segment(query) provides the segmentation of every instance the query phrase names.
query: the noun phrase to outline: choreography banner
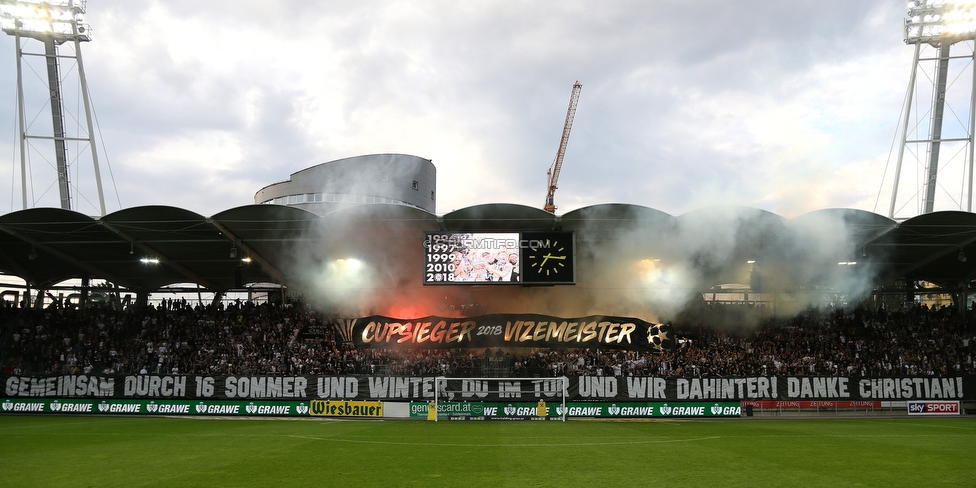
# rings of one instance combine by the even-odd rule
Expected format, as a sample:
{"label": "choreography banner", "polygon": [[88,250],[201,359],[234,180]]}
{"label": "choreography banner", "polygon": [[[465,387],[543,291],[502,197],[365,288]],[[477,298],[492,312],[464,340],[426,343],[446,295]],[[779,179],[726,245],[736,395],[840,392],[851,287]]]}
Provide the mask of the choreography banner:
{"label": "choreography banner", "polygon": [[[555,378],[481,379],[437,379],[432,376],[279,376],[83,375],[22,375],[18,376],[0,376],[0,398],[139,399],[252,400],[300,401],[304,400],[389,401],[431,401],[438,390],[443,401],[555,401],[560,398],[564,382]],[[617,376],[569,376],[566,398],[571,401],[612,401],[616,402],[786,400],[816,401],[953,400],[976,401],[976,375],[953,376],[877,377],[763,376],[724,378]]]}
{"label": "choreography banner", "polygon": [[[403,319],[380,316],[372,316],[355,319],[337,320],[333,325],[341,339],[360,348],[412,348],[423,349],[456,348],[537,347],[558,348],[590,348],[644,351],[671,350],[675,347],[671,324],[657,324],[630,317],[606,316],[592,316],[569,318],[535,314],[492,314],[467,318],[455,318],[430,316],[414,319]],[[315,337],[315,331],[305,331],[305,338]]]}

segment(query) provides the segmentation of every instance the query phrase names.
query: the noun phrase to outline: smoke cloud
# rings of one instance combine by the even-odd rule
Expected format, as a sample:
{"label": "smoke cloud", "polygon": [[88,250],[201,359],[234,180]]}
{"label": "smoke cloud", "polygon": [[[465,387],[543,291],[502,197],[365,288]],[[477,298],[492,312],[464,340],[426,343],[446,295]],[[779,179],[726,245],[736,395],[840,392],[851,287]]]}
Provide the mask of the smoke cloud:
{"label": "smoke cloud", "polygon": [[[438,218],[424,211],[398,205],[367,205],[341,210],[323,217],[316,229],[294,251],[290,274],[311,304],[341,316],[385,315],[406,319],[429,315],[464,317],[493,313],[541,313],[568,317],[600,314],[638,317],[647,321],[704,320],[701,309],[735,289],[739,300],[764,303],[753,313],[740,315],[728,326],[747,327],[762,317],[790,315],[840,295],[853,302],[870,292],[876,270],[869,263],[856,261],[872,213],[843,210],[821,210],[788,220],[766,211],[743,207],[709,207],[676,217],[642,206],[610,204],[586,207],[557,218],[532,208],[515,205],[485,205],[467,208]],[[425,232],[458,232],[475,230],[488,232],[538,230],[573,231],[576,241],[576,285],[542,286],[495,284],[422,285]]]}

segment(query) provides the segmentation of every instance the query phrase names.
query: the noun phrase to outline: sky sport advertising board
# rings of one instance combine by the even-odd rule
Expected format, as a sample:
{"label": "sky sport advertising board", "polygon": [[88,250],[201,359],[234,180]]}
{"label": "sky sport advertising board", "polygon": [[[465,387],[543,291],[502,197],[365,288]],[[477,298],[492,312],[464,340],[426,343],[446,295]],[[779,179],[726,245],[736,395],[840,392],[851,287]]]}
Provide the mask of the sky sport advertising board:
{"label": "sky sport advertising board", "polygon": [[575,283],[575,241],[573,232],[548,232],[425,232],[424,247],[424,267],[423,284],[429,285],[571,284]]}
{"label": "sky sport advertising board", "polygon": [[907,405],[909,415],[919,415],[923,416],[934,415],[957,415],[961,414],[960,401],[909,401]]}

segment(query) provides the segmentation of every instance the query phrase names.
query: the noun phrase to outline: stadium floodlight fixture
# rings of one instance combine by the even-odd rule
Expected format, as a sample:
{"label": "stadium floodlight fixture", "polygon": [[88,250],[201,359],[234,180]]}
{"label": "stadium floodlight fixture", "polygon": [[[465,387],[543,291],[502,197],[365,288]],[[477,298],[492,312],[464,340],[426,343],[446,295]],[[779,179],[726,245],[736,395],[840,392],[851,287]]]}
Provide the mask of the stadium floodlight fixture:
{"label": "stadium floodlight fixture", "polygon": [[661,258],[645,258],[638,263],[638,267],[639,271],[643,272],[647,272],[652,271],[658,268],[661,264]]}
{"label": "stadium floodlight fixture", "polygon": [[936,45],[976,39],[976,0],[915,0],[908,3],[908,14],[905,20],[905,43],[910,44],[928,43]]}
{"label": "stadium floodlight fixture", "polygon": [[[89,26],[83,23],[87,0],[0,0],[0,30],[16,38],[19,127],[20,137],[21,181],[24,208],[28,208],[27,158],[27,138],[40,138],[52,140],[56,165],[61,209],[71,209],[71,188],[79,188],[69,181],[68,141],[87,141],[91,154],[101,216],[106,214],[94,133],[93,118],[81,54],[80,42],[91,40]],[[38,56],[38,52],[24,52],[24,47],[29,44],[21,41],[31,39],[39,41],[44,45],[43,53],[47,73],[53,137],[45,135],[28,134],[28,125],[24,114],[26,110],[23,89],[23,71],[22,66],[25,56]],[[65,131],[65,106],[61,94],[62,78],[59,67],[62,59],[74,59],[80,88],[80,98],[84,106],[87,129],[87,138],[71,137]],[[69,42],[75,46],[71,53],[60,53],[58,47]]]}
{"label": "stadium floodlight fixture", "polygon": [[57,43],[69,41],[90,41],[88,26],[82,22],[85,11],[85,0],[40,1],[36,0],[0,0],[0,28],[9,35],[39,39],[53,38]]}
{"label": "stadium floodlight fixture", "polygon": [[357,272],[362,266],[362,262],[357,259],[353,258],[348,258],[344,259],[337,259],[336,262],[339,269],[349,272]]}

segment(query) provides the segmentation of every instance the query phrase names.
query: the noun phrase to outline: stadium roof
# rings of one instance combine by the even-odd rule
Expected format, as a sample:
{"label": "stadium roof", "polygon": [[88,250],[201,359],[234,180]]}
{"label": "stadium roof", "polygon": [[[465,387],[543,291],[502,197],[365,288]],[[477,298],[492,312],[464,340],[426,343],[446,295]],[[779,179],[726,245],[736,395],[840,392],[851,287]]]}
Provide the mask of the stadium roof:
{"label": "stadium roof", "polygon": [[[379,254],[390,248],[382,240],[393,238],[399,253],[420,255],[419,243],[425,231],[508,231],[556,229],[577,231],[578,238],[596,240],[608,235],[619,236],[638,229],[663,243],[679,228],[708,228],[712,223],[737,221],[733,258],[774,253],[790,230],[821,220],[842,221],[854,245],[836,259],[869,262],[878,269],[877,281],[924,280],[955,288],[976,279],[976,214],[952,211],[922,215],[900,223],[874,213],[848,209],[825,209],[788,219],[761,210],[737,207],[710,207],[676,217],[647,207],[622,204],[594,205],[556,216],[532,207],[509,204],[491,204],[468,207],[438,217],[425,211],[396,205],[371,204],[346,209],[322,217],[294,207],[275,205],[248,205],[224,211],[208,218],[184,209],[165,206],[148,206],[125,209],[96,219],[73,211],[48,208],[29,209],[0,215],[0,272],[23,278],[35,287],[46,288],[71,278],[103,279],[136,291],[152,291],[173,283],[196,283],[207,289],[218,291],[239,288],[243,277],[244,282],[294,284],[289,269],[293,254],[303,246],[324,247],[328,255],[340,255],[343,247],[357,250],[367,246]],[[714,279],[721,279],[722,272],[716,271]],[[252,258],[250,263],[241,263],[244,257]],[[634,248],[651,245],[643,241]]]}
{"label": "stadium roof", "polygon": [[[288,279],[277,268],[282,252],[307,235],[310,226],[320,218],[306,211],[286,206],[250,205],[228,210],[208,218],[180,208],[159,206],[129,208],[95,219],[72,211],[44,208],[24,210],[0,216],[0,271],[20,277],[37,287],[50,286],[70,278],[91,277],[105,280],[135,290],[151,291],[172,283],[196,283],[208,289],[223,290],[235,288],[242,257],[252,256],[252,263],[247,266],[247,281],[283,283]],[[157,259],[157,263],[142,260]]]}

